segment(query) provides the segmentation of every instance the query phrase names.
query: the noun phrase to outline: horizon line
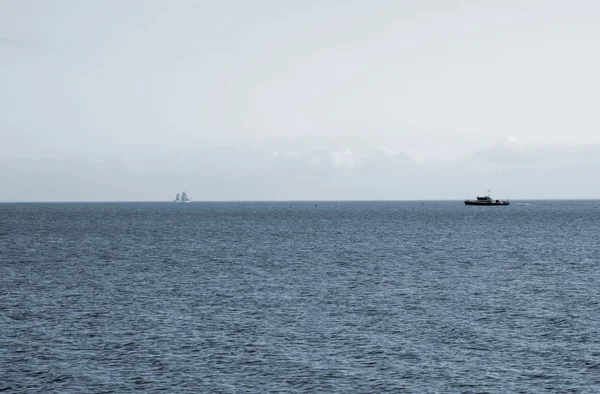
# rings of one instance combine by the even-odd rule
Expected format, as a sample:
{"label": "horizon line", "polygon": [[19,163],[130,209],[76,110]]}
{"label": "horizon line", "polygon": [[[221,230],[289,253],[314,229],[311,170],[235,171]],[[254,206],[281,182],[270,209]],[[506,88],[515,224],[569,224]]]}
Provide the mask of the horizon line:
{"label": "horizon line", "polygon": [[[330,202],[448,202],[463,201],[466,199],[455,199],[450,199],[308,199],[296,200],[292,199],[272,200],[264,199],[266,200],[193,200],[188,203],[274,203],[283,202],[287,203],[298,202],[309,202],[316,203],[321,202],[325,203]],[[36,204],[69,203],[167,203],[172,204],[177,202],[170,200],[76,200],[52,200],[50,201],[37,200],[33,201],[0,201],[0,204]],[[511,201],[600,201],[600,197],[586,197],[582,198],[521,198],[508,200]]]}

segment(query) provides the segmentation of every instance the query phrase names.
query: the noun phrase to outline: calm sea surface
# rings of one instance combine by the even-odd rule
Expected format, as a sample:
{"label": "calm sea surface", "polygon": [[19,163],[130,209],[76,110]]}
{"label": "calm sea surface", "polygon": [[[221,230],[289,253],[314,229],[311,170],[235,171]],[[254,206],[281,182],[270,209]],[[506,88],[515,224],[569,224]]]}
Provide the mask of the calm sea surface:
{"label": "calm sea surface", "polygon": [[467,207],[457,202],[185,203],[0,204],[0,390],[8,392],[121,392],[135,390],[146,392],[366,392],[600,392],[600,201],[514,201],[510,207]]}

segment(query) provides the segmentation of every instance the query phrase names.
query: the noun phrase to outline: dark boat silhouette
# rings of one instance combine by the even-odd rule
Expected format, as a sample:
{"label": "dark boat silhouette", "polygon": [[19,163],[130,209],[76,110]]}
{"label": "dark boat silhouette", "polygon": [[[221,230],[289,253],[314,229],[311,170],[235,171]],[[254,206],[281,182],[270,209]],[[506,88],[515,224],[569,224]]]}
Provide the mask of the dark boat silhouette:
{"label": "dark boat silhouette", "polygon": [[489,189],[487,195],[483,196],[479,196],[474,200],[466,200],[464,201],[465,205],[491,206],[507,206],[511,203],[507,200],[502,201],[498,200],[493,200],[490,196],[490,192]]}

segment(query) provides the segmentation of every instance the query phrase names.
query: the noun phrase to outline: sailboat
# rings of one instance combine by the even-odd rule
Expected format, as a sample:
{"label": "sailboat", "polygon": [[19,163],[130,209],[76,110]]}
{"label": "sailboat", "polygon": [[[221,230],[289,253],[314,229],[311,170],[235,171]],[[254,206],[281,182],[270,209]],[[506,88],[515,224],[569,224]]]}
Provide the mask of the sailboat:
{"label": "sailboat", "polygon": [[[186,202],[188,203],[192,201],[188,198],[186,191],[185,193],[185,191],[181,193],[177,193],[175,198],[174,202],[178,203],[181,202]],[[181,195],[181,199],[180,197]]]}

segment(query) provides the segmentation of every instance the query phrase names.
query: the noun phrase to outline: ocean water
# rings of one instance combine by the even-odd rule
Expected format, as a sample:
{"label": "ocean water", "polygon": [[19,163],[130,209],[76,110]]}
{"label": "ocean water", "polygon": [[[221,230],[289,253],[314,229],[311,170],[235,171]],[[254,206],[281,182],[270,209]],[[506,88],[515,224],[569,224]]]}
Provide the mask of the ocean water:
{"label": "ocean water", "polygon": [[115,393],[128,391],[196,393],[347,392],[600,392],[600,201],[514,201],[510,207],[466,207],[460,201],[427,202],[213,203],[120,203],[0,204],[0,390],[7,392]]}

